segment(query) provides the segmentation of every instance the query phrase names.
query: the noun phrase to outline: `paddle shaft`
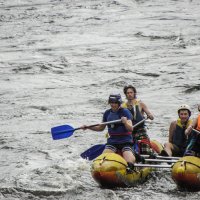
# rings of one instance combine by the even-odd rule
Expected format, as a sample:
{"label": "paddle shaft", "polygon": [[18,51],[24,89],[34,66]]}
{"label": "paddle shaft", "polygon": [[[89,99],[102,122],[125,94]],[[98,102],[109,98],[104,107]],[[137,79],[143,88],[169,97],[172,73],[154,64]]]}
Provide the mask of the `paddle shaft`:
{"label": "paddle shaft", "polygon": [[146,118],[142,120],[135,124],[133,127],[134,128],[141,124],[142,123],[147,120]]}
{"label": "paddle shaft", "polygon": [[194,131],[199,134],[200,134],[200,131],[199,131],[195,129],[191,129]]}
{"label": "paddle shaft", "polygon": [[134,164],[135,167],[146,167],[159,168],[170,168],[173,166],[169,165],[161,165],[147,164]]}
{"label": "paddle shaft", "polygon": [[[116,120],[105,122],[100,123],[87,126],[85,126],[85,128],[89,128],[94,127],[100,125],[105,125],[117,123],[121,122],[121,119],[117,120]],[[75,130],[78,130],[83,128],[81,127],[77,128],[73,129]]]}
{"label": "paddle shaft", "polygon": [[161,162],[174,163],[178,161],[176,160],[169,160],[155,159],[145,159],[145,161],[150,162]]}
{"label": "paddle shaft", "polygon": [[[171,159],[178,160],[182,157],[172,157],[162,156],[156,155],[156,158],[169,160]],[[149,158],[151,156],[147,155],[140,155],[145,158]]]}
{"label": "paddle shaft", "polygon": [[[120,119],[118,120],[116,120],[105,122],[100,123],[87,126],[84,128],[89,128],[94,127],[100,125],[105,125],[117,123],[122,122],[122,120]],[[133,126],[134,129],[136,127],[145,121],[147,119],[144,119],[142,120]],[[81,127],[77,128],[73,129],[75,130],[78,130],[83,128]]]}
{"label": "paddle shaft", "polygon": [[88,128],[100,125],[106,125],[111,124],[118,123],[122,121],[120,118],[119,120],[115,120],[106,122],[103,122],[101,123],[88,126],[85,127]]}

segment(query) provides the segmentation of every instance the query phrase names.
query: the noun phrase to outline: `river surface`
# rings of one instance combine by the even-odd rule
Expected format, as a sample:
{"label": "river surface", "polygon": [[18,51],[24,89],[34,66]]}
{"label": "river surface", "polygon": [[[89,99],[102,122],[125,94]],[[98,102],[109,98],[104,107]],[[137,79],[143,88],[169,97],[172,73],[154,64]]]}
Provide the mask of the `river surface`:
{"label": "river surface", "polygon": [[105,132],[77,131],[71,137],[61,140],[53,140],[50,131],[51,127],[66,124],[76,127],[101,122],[103,111],[108,108],[107,100],[110,93],[121,93],[124,86],[131,83],[138,89],[138,98],[144,101],[155,116],[155,120],[147,124],[150,137],[163,143],[167,140],[169,123],[177,117],[177,109],[180,104],[186,103],[191,106],[194,118],[197,114],[197,105],[200,101],[200,0],[70,0],[0,0],[0,128],[0,199],[12,200],[41,199],[53,200],[58,199],[102,200],[107,199],[122,200],[191,199],[189,200],[199,199],[200,192],[189,192],[179,190],[171,178],[169,170],[158,170],[144,183],[132,188],[104,189],[100,188],[90,175],[91,162],[82,159],[79,154],[93,145],[106,143]]}

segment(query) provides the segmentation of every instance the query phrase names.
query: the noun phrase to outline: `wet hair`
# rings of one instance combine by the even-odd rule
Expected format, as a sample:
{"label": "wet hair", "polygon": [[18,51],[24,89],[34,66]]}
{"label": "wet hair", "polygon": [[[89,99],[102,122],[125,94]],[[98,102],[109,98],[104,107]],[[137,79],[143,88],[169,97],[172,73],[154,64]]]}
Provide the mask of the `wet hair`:
{"label": "wet hair", "polygon": [[124,94],[126,95],[128,89],[132,89],[135,95],[133,96],[136,97],[136,94],[137,92],[135,87],[131,85],[127,85],[129,86],[125,86],[123,90]]}

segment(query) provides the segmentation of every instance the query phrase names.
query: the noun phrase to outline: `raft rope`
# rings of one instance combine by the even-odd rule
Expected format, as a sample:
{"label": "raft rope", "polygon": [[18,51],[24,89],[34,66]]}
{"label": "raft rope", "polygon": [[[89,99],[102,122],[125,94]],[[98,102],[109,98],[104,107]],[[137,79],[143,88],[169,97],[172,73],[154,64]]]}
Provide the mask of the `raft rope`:
{"label": "raft rope", "polygon": [[[95,161],[98,161],[98,160],[101,161],[101,165],[104,161],[111,161],[121,164],[124,166],[127,167],[128,165],[125,164],[119,161],[116,161],[116,160],[106,159],[106,157],[103,158],[103,159],[96,159]],[[142,178],[143,175],[143,171],[142,170],[140,171],[140,178]],[[139,171],[137,170],[137,168],[132,170],[133,170],[135,173],[138,173]],[[102,161],[101,160],[102,160]]]}
{"label": "raft rope", "polygon": [[178,160],[176,163],[180,162],[184,162],[185,166],[187,162],[187,164],[189,164],[193,165],[199,168],[200,168],[200,166],[191,162],[182,160]]}
{"label": "raft rope", "polygon": [[119,161],[108,159],[107,160],[105,156],[103,159],[97,159],[94,161],[102,161],[100,160],[105,161],[111,161],[122,164],[123,166],[127,167],[127,165]]}

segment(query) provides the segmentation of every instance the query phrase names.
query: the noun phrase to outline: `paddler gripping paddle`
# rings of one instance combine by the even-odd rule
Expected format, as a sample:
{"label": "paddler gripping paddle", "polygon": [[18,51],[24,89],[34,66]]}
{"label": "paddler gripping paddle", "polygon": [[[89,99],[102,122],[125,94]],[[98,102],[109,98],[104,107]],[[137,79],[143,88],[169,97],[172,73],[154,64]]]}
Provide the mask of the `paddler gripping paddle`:
{"label": "paddler gripping paddle", "polygon": [[[92,160],[100,155],[104,151],[105,145],[106,144],[99,144],[95,145],[90,148],[82,153],[81,154],[80,156],[85,159]],[[148,119],[144,119],[142,120],[133,126],[134,129],[136,127],[145,121],[146,120]]]}
{"label": "paddler gripping paddle", "polygon": [[[67,125],[60,125],[62,126],[58,126],[51,128],[52,138],[55,140],[66,138],[67,138],[73,135],[74,131],[82,129],[82,127],[76,128],[71,127],[73,126]],[[88,128],[100,125],[105,125],[119,123],[121,122],[121,119],[117,120],[115,120],[102,123],[90,125],[85,127],[86,128]]]}

